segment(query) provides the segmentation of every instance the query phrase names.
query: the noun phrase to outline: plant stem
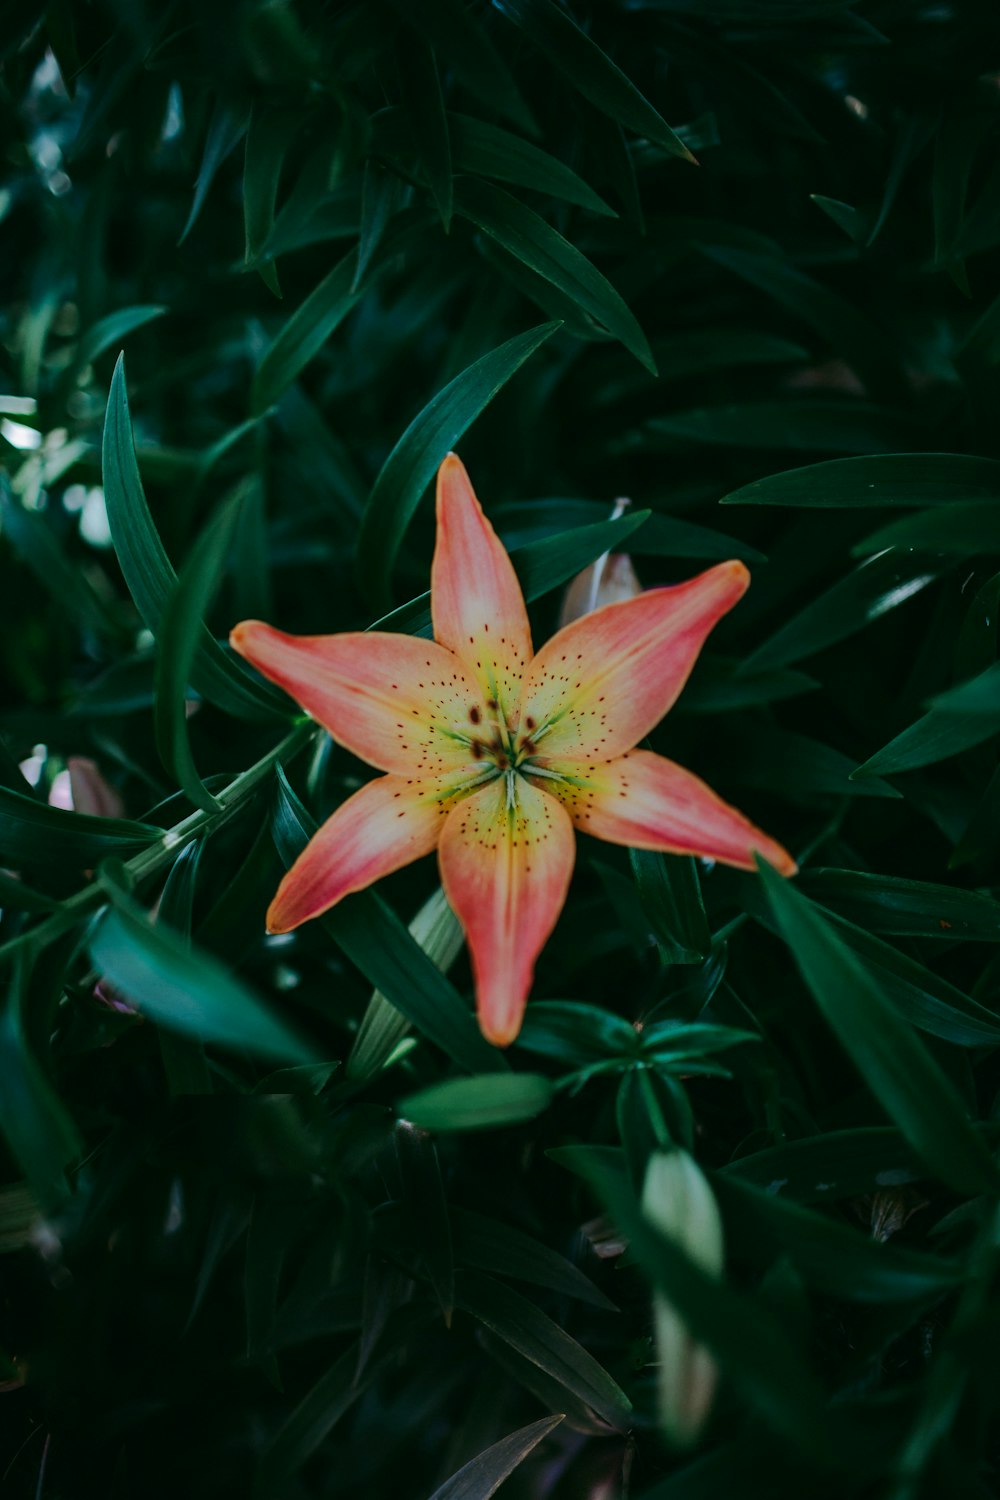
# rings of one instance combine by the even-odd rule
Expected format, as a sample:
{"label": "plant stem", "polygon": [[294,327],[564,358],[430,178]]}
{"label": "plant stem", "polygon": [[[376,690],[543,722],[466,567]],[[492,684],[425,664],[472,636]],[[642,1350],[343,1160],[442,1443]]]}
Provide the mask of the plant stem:
{"label": "plant stem", "polygon": [[[131,882],[138,884],[171,865],[183,848],[204,833],[216,831],[240,805],[248,799],[277,764],[292,758],[319,731],[311,720],[299,724],[267,754],[237,777],[217,795],[218,809],[211,811],[198,809],[162,834],[161,838],[126,862],[124,867]],[[82,918],[106,903],[107,895],[101,883],[95,882],[71,895],[52,915],[0,947],[0,964],[23,950],[33,955],[70,929]]]}

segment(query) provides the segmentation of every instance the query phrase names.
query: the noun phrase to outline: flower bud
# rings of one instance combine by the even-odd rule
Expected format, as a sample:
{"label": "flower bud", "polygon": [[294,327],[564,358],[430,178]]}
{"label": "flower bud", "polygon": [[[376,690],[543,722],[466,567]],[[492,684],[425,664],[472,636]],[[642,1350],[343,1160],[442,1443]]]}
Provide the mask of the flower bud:
{"label": "flower bud", "polygon": [[[644,1217],[704,1271],[715,1278],[721,1277],[724,1261],[722,1226],[718,1208],[705,1176],[691,1156],[683,1150],[653,1153],[647,1166],[642,1195]],[[686,1447],[696,1442],[708,1418],[718,1379],[718,1370],[710,1351],[693,1340],[680,1312],[662,1291],[654,1294],[654,1328],[659,1367],[659,1397],[661,1424],[669,1440],[677,1447]]]}
{"label": "flower bud", "polygon": [[94,760],[84,757],[69,757],[66,768],[54,777],[48,795],[48,803],[53,806],[93,816],[118,818],[124,815],[124,805],[119,794],[106,780]]}
{"label": "flower bud", "polygon": [[[560,628],[597,608],[636,596],[643,590],[628,554],[609,553],[604,554],[575,577],[568,586],[562,604],[559,620]],[[624,498],[616,500],[611,519],[617,519],[628,509],[630,502]]]}

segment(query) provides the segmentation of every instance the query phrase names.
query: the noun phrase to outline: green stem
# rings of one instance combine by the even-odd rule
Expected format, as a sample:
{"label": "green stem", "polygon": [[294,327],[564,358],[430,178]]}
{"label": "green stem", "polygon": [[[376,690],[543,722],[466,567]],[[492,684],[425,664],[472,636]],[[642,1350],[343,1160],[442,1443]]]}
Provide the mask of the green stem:
{"label": "green stem", "polygon": [[[276,764],[292,758],[318,731],[312,720],[297,725],[280,743],[218,793],[216,811],[197,810],[165,832],[160,839],[128,860],[124,868],[131,881],[138,884],[172,865],[183,848],[206,832],[214,832],[251,796]],[[106,903],[108,894],[98,881],[73,894],[50,917],[0,947],[0,964],[20,952],[33,956],[53,940],[69,930],[80,920]]]}

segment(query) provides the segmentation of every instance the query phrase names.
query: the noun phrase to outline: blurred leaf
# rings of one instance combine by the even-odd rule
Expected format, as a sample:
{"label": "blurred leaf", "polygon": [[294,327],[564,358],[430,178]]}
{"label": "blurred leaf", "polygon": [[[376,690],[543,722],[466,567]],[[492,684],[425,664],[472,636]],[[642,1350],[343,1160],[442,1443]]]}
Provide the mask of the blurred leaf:
{"label": "blurred leaf", "polygon": [[159,827],[128,820],[82,814],[41,803],[33,797],[0,786],[0,847],[5,861],[12,866],[59,876],[68,870],[94,869],[106,857],[126,859],[149,847],[164,836]]}
{"label": "blurred leaf", "polygon": [[567,13],[549,0],[494,0],[498,8],[518,26],[582,95],[608,116],[659,145],[669,155],[693,162],[693,155],[656,110],[607,54],[577,24]]}
{"label": "blurred leaf", "polygon": [[722,1170],[722,1175],[748,1181],[775,1199],[785,1196],[806,1203],[852,1197],[917,1181],[923,1176],[925,1170],[901,1131],[891,1127],[863,1127],[835,1131],[787,1142],[734,1158]]}
{"label": "blurred leaf", "polygon": [[640,430],[620,440],[624,450],[641,447],[645,451],[684,449],[690,444],[755,448],[778,448],[856,452],[891,451],[915,437],[913,426],[892,410],[844,397],[837,398],[799,397],[684,410],[649,419]]}
{"label": "blurred leaf", "polygon": [[847,948],[820,910],[763,863],[759,873],[779,927],[819,1008],[871,1090],[934,1175],[960,1191],[994,1191],[997,1169],[967,1117],[957,1093],[892,1005],[865,965]]}
{"label": "blurred leaf", "polygon": [[565,1067],[582,1067],[611,1058],[634,1056],[638,1050],[638,1036],[632,1024],[612,1011],[597,1006],[572,1001],[530,1001],[515,1045],[536,1054],[553,1058]]}
{"label": "blurred leaf", "polygon": [[230,548],[243,497],[239,493],[209,521],[183,566],[162,616],[158,641],[155,689],[155,730],[159,756],[164,767],[196,807],[210,813],[218,811],[219,804],[205,786],[195,765],[190,743],[187,713],[187,689],[198,648],[205,630],[204,621]]}
{"label": "blurred leaf", "polygon": [[939,576],[940,566],[931,561],[888,552],[868,559],[814,599],[745,658],[740,670],[747,672],[783,666],[800,661],[848,637],[918,594]]}
{"label": "blurred leaf", "polygon": [[158,1024],[207,1042],[296,1063],[312,1061],[311,1049],[257,995],[208,954],[189,947],[167,928],[151,926],[144,913],[119,891],[113,908],[106,911],[87,939],[91,959],[100,976]]}
{"label": "blurred leaf", "polygon": [[[258,103],[251,108],[246,144],[243,185],[243,201],[245,236],[244,258],[247,264],[256,261],[274,226],[275,207],[281,174],[287,152],[301,122],[301,116],[296,112],[280,109],[270,110]],[[274,262],[264,261],[256,265],[263,282],[276,297],[282,296]]]}
{"label": "blurred leaf", "polygon": [[926,552],[948,556],[967,557],[1000,552],[1000,511],[996,500],[985,502],[952,503],[945,508],[920,512],[882,527],[853,546],[852,553],[856,556],[866,556],[886,548],[911,550],[920,549]]}
{"label": "blurred leaf", "polygon": [[[135,455],[125,382],[124,356],[119,356],[109,393],[104,432],[103,455],[104,492],[112,538],[125,581],[141,617],[155,638],[159,635],[168,603],[176,584],[176,576],[152,518],[144,494]],[[258,679],[251,678],[208,632],[201,630],[192,667],[193,685],[219,707],[238,716],[286,715],[280,706],[283,697]]]}
{"label": "blurred leaf", "polygon": [[713,1177],[713,1186],[722,1215],[728,1243],[745,1247],[744,1252],[754,1263],[765,1266],[786,1254],[807,1283],[828,1295],[852,1301],[879,1304],[943,1296],[960,1286],[964,1278],[961,1263],[878,1243],[854,1228],[783,1197],[778,1197],[740,1181],[738,1177],[724,1174]]}
{"label": "blurred leaf", "polygon": [[864,780],[852,780],[855,768],[850,756],[807,736],[755,725],[742,744],[740,757],[731,764],[730,773],[737,782],[775,792],[790,801],[811,803],[817,796],[840,797],[860,794],[885,798],[901,798],[902,794],[886,782],[875,776]]}
{"label": "blurred leaf", "polygon": [[461,1265],[541,1286],[561,1294],[609,1311],[619,1310],[576,1265],[541,1242],[498,1220],[458,1208],[452,1208],[452,1217],[456,1258]]}
{"label": "blurred leaf", "polygon": [[[342,298],[336,304],[330,299],[330,314],[326,315],[326,304],[314,302],[311,297],[303,307],[311,303],[313,316],[320,315],[320,326],[326,328],[329,321],[329,333],[333,332],[340,320],[358,299],[359,289],[375,255],[383,241],[389,223],[403,202],[404,185],[396,175],[373,159],[366,162],[362,192],[360,233],[354,273],[349,287],[351,302]],[[312,331],[307,334],[307,341],[299,347],[302,352],[308,351],[305,362],[313,356],[316,333]],[[310,327],[304,316],[301,327],[304,332]],[[328,284],[334,289],[332,274],[322,285]],[[284,370],[280,375],[281,385],[287,384]],[[294,344],[286,343],[285,348],[294,350]],[[275,348],[285,336],[284,329]]]}
{"label": "blurred leaf", "polygon": [[11,496],[6,476],[0,473],[0,524],[10,542],[38,580],[69,618],[105,637],[116,638],[121,636],[121,626],[107,601],[95,590],[85,570],[67,555],[47,514],[26,509]]}
{"label": "blurred leaf", "polygon": [[248,120],[246,111],[220,98],[216,103],[207,134],[201,165],[196,182],[192,206],[178,243],[182,245],[193,228],[202,210],[209,190],[220,167],[246,132]]}
{"label": "blurred leaf", "polygon": [[472,97],[480,100],[524,129],[534,133],[533,119],[503,58],[478,20],[459,0],[391,0],[403,20],[440,52],[450,63]]}
{"label": "blurred leaf", "polygon": [[711,939],[694,859],[644,850],[631,849],[629,857],[640,905],[650,923],[665,963],[702,963],[709,950]]}
{"label": "blurred leaf", "polygon": [[449,119],[445,109],[437,63],[433,51],[418,39],[407,38],[400,49],[399,81],[408,134],[421,166],[445,233],[450,229],[453,199],[452,164]]}
{"label": "blurred leaf", "polygon": [[436,1490],[429,1500],[489,1500],[508,1476],[522,1463],[524,1459],[563,1419],[561,1414],[541,1419],[522,1428],[495,1443],[472,1459]]}
{"label": "blurred leaf", "polygon": [[27,1179],[44,1210],[53,1211],[64,1204],[70,1192],[66,1177],[67,1169],[81,1157],[84,1147],[76,1126],[52,1082],[32,1052],[26,1033],[25,1018],[27,967],[20,956],[7,968],[6,997],[0,1017],[0,1074],[4,1082],[0,1095],[0,1129],[12,1157]]}
{"label": "blurred leaf", "polygon": [[401,1100],[397,1108],[400,1117],[426,1130],[442,1132],[488,1129],[514,1124],[533,1118],[547,1108],[552,1099],[553,1087],[549,1080],[538,1074],[494,1074],[449,1080],[426,1088]]}
{"label": "blurred leaf", "polygon": [[447,1325],[451,1326],[454,1303],[455,1262],[451,1217],[436,1147],[429,1135],[404,1120],[398,1120],[395,1132],[396,1153],[413,1247],[431,1284]]}
{"label": "blurred leaf", "polygon": [[[157,906],[156,921],[174,930],[189,942],[191,936],[195,887],[206,842],[203,838],[184,847],[171,868]],[[212,1094],[212,1086],[202,1042],[194,1037],[161,1029],[159,1035],[160,1051],[171,1096]]]}
{"label": "blurred leaf", "polygon": [[468,219],[536,274],[553,285],[610,335],[620,341],[652,375],[656,375],[656,366],[645,335],[621,295],[585,255],[534,211],[505,191],[481,179],[464,178],[456,185],[455,212]]}
{"label": "blurred leaf", "polygon": [[837,508],[945,505],[1000,496],[1000,461],[951,453],[906,453],[845,458],[780,473],[748,484],[724,496],[720,503],[802,507]]}
{"label": "blurred leaf", "polygon": [[287,320],[274,340],[265,352],[255,372],[251,395],[252,414],[259,415],[276,402],[325,343],[357,302],[362,293],[354,287],[357,259],[353,251],[341,259]]}
{"label": "blurred leaf", "polygon": [[163,316],[170,310],[162,305],[141,305],[116,310],[90,326],[83,335],[76,350],[72,368],[78,370],[90,364],[106,351],[118,344],[130,333]]}
{"label": "blurred leaf", "polygon": [[496,394],[559,326],[551,322],[518,335],[472,364],[434,396],[409,425],[385,461],[370,494],[358,543],[358,561],[363,579],[376,597],[388,603],[390,575],[405,533],[424,492],[444,457]]}
{"label": "blurred leaf", "polygon": [[618,1430],[625,1430],[632,1404],[615,1381],[589,1353],[531,1302],[510,1288],[479,1272],[463,1269],[456,1272],[456,1304],[550,1376]]}
{"label": "blurred leaf", "polygon": [[[482,1038],[473,1018],[458,995],[401,922],[381,898],[369,889],[345,899],[319,919],[344,953],[410,1022],[463,1068],[474,1074],[489,1070],[503,1071],[507,1067],[502,1055]],[[277,772],[277,797],[272,830],[277,849],[286,867],[295,860],[317,827],[292,791],[280,766]]]}
{"label": "blurred leaf", "polygon": [[799,886],[813,899],[871,932],[935,939],[1000,942],[1000,903],[991,896],[959,888],[848,869],[815,868],[803,872]]}
{"label": "blurred leaf", "polygon": [[996,663],[979,675],[933,698],[927,713],[857,767],[853,775],[861,778],[858,784],[863,785],[868,777],[899,773],[943,760],[981,743],[1000,731],[1000,663]]}

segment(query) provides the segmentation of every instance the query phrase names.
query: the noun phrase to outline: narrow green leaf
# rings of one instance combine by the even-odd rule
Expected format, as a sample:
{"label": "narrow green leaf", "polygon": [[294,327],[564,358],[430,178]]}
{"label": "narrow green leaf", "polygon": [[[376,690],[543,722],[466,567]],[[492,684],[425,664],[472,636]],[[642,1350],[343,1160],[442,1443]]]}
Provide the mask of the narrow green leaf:
{"label": "narrow green leaf", "polygon": [[398,1120],[395,1133],[396,1154],[413,1247],[441,1308],[446,1326],[450,1327],[454,1306],[454,1284],[455,1264],[451,1218],[436,1147],[429,1134],[404,1120]]}
{"label": "narrow green leaf", "polygon": [[[192,841],[183,849],[171,868],[157,905],[156,922],[176,931],[189,945],[192,928],[195,889],[206,839]],[[160,1028],[159,1037],[160,1053],[171,1097],[190,1095],[210,1095],[213,1090],[203,1045],[199,1038]]]}
{"label": "narrow green leaf", "polygon": [[787,395],[778,400],[762,400],[683,410],[651,418],[639,429],[625,436],[614,446],[621,450],[684,451],[692,445],[857,453],[892,452],[916,437],[915,425],[891,409],[845,397],[831,398]]}
{"label": "narrow green leaf", "polygon": [[406,23],[423,39],[430,43],[451,66],[473,98],[481,101],[530,133],[537,133],[533,118],[506,63],[476,15],[459,0],[392,0],[393,5]]}
{"label": "narrow green leaf", "polygon": [[853,774],[864,785],[864,778],[896,774],[941,761],[979,744],[1000,732],[1000,662],[978,675],[933,699],[927,713],[856,768]]}
{"label": "narrow green leaf", "polygon": [[881,1189],[890,1189],[919,1180],[926,1170],[900,1130],[887,1126],[830,1131],[820,1135],[792,1141],[735,1158],[722,1169],[722,1175],[747,1181],[773,1197],[786,1197],[806,1203],[857,1197]]}
{"label": "narrow green leaf", "polygon": [[205,786],[197,770],[191,749],[187,715],[187,690],[200,641],[205,628],[203,623],[231,544],[242,497],[240,493],[220,509],[201,533],[181,571],[162,618],[158,644],[155,695],[155,730],[160,762],[195,805],[208,813],[218,811],[218,802]]}
{"label": "narrow green leaf", "polygon": [[452,156],[448,116],[446,112],[436,58],[431,48],[419,40],[407,38],[400,49],[398,74],[404,113],[411,142],[421,166],[445,233],[450,229],[453,201]]}
{"label": "narrow green leaf", "polygon": [[962,1263],[881,1244],[846,1224],[786,1198],[774,1196],[731,1175],[714,1174],[712,1184],[723,1218],[728,1243],[741,1246],[741,1252],[750,1262],[765,1267],[781,1256],[788,1256],[806,1283],[824,1293],[851,1301],[879,1305],[945,1295],[960,1286],[965,1276]]}
{"label": "narrow green leaf", "polygon": [[577,24],[566,11],[547,0],[495,0],[498,9],[522,30],[582,95],[609,117],[658,145],[670,155],[691,162],[696,160],[685,144],[632,82],[602,49]]}
{"label": "narrow green leaf", "polygon": [[365,512],[358,545],[358,561],[363,580],[376,598],[388,603],[390,575],[404,535],[423,494],[444,457],[506,382],[513,376],[559,326],[551,322],[515,336],[465,369],[438,393],[411,422],[386,459],[372,489]]}
{"label": "narrow green leaf", "polygon": [[251,393],[251,411],[257,416],[274,404],[324,344],[355,305],[362,292],[355,288],[356,254],[352,251],[342,258],[282,326],[281,331],[265,352],[255,373]]}
{"label": "narrow green leaf", "polygon": [[160,1025],[208,1042],[294,1063],[313,1062],[312,1049],[251,990],[212,956],[187,946],[184,940],[164,927],[152,927],[145,914],[122,893],[114,895],[114,908],[107,910],[87,939],[92,963],[105,980]]}
{"label": "narrow green leaf", "polygon": [[245,110],[219,98],[216,103],[209,126],[191,208],[178,243],[182,244],[193,228],[199,216],[212,183],[221,165],[234,149],[247,129],[247,115]]}
{"label": "narrow green leaf", "polygon": [[492,1073],[488,1075],[449,1080],[426,1088],[401,1100],[397,1110],[401,1117],[424,1129],[439,1132],[460,1132],[501,1127],[532,1119],[547,1108],[553,1097],[553,1085],[547,1078],[536,1074]]}
{"label": "narrow green leaf", "polygon": [[711,947],[711,938],[695,862],[692,858],[634,849],[628,852],[640,905],[650,924],[665,962],[683,964],[702,963]]}
{"label": "narrow green leaf", "polygon": [[918,594],[940,576],[941,566],[934,561],[893,552],[870,558],[815,598],[744,659],[741,672],[753,673],[763,668],[776,668],[800,661],[850,636]]}
{"label": "narrow green leaf", "polygon": [[460,1265],[531,1283],[609,1311],[619,1310],[576,1265],[544,1244],[519,1230],[498,1220],[459,1208],[451,1208],[456,1258]]}
{"label": "narrow green leaf", "polygon": [[[640,556],[729,560],[735,558],[750,562],[765,562],[764,554],[740,539],[679,517],[646,511],[647,518],[628,546],[614,548]],[[506,503],[496,508],[495,518],[508,550],[522,549],[552,534],[564,533],[561,542],[571,536],[574,529],[605,523],[608,508],[599,502],[556,497]]]}
{"label": "narrow green leaf", "polygon": [[969,557],[1000,552],[1000,497],[987,501],[959,502],[903,518],[882,527],[853,546],[853,556],[866,556],[888,548],[924,551],[954,557]]}
{"label": "narrow green leaf", "polygon": [[818,908],[768,866],[760,864],[760,876],[778,926],[817,1005],[872,1092],[934,1175],[958,1191],[993,1192],[998,1184],[997,1170],[981,1139],[966,1116],[959,1097],[861,961],[845,945]]}
{"label": "narrow green leaf", "polygon": [[[453,164],[456,171],[506,182],[583,207],[600,216],[616,217],[615,211],[574,171],[557,158],[510,131],[461,112],[449,110],[447,115]],[[388,155],[403,156],[413,152],[402,111],[390,107],[373,117],[372,149]]]}
{"label": "narrow green leaf", "polygon": [[952,453],[902,453],[835,459],[828,462],[790,470],[752,482],[724,496],[720,503],[787,506],[798,508],[864,508],[948,505],[963,501],[1000,499],[1000,461]]}
{"label": "narrow green leaf", "polygon": [[[118,357],[108,398],[103,444],[103,472],[105,499],[112,538],[127,586],[141,617],[155,638],[159,636],[168,603],[176,584],[176,575],[151,516],[142,487],[134,447],[125,380],[124,356]],[[283,696],[242,669],[233,656],[226,653],[206,630],[201,632],[192,669],[193,684],[204,696],[228,712],[244,717],[289,716]]]}
{"label": "narrow green leaf", "polygon": [[[507,1070],[502,1054],[483,1039],[472,1015],[455,990],[384,901],[369,889],[345,899],[319,919],[344,953],[411,1023],[464,1069],[474,1074]],[[286,866],[290,866],[316,830],[316,825],[290,787],[280,766],[277,773],[277,794],[272,830],[278,852]]]}
{"label": "narrow green leaf", "polygon": [[870,932],[933,939],[1000,942],[1000,901],[979,892],[904,878],[848,869],[818,868],[803,871],[799,886],[813,899]]}
{"label": "narrow green leaf", "polygon": [[122,819],[93,816],[50,806],[31,796],[0,786],[0,844],[5,862],[12,867],[62,875],[67,870],[94,869],[107,857],[127,859],[161,839],[164,831],[153,825]]}
{"label": "narrow green leaf", "polygon": [[618,1430],[625,1430],[632,1406],[626,1395],[603,1367],[580,1345],[531,1302],[512,1289],[481,1273],[463,1269],[456,1273],[456,1304],[571,1392]]}
{"label": "narrow green leaf", "polygon": [[256,260],[274,227],[275,209],[282,168],[290,145],[299,128],[302,116],[299,112],[280,108],[270,109],[258,100],[252,105],[247,133],[243,183],[243,198],[245,241],[245,263],[254,263],[263,282],[276,297],[282,296],[274,260]]}
{"label": "narrow green leaf", "polygon": [[456,184],[455,212],[466,218],[536,274],[554,286],[611,336],[619,340],[653,376],[658,372],[646,336],[621,295],[587,257],[527,205],[487,181],[469,177]]}
{"label": "narrow green leaf", "polygon": [[535,1447],[565,1418],[560,1414],[541,1419],[521,1428],[495,1443],[472,1459],[434,1491],[429,1500],[489,1500]]}
{"label": "narrow green leaf", "polygon": [[27,970],[20,958],[7,973],[7,996],[0,1017],[0,1073],[4,1082],[0,1094],[0,1130],[11,1154],[44,1209],[55,1210],[65,1202],[70,1193],[65,1171],[82,1156],[83,1144],[74,1122],[29,1045],[25,1025]]}
{"label": "narrow green leaf", "polygon": [[638,1051],[638,1036],[631,1022],[610,1010],[580,1002],[550,1000],[529,1002],[516,1045],[529,1052],[552,1058],[565,1067],[582,1067],[611,1058],[632,1058]]}
{"label": "narrow green leaf", "polygon": [[167,313],[168,307],[160,305],[137,305],[116,310],[102,318],[88,328],[83,335],[76,350],[72,368],[78,370],[91,363],[110,348],[118,344],[130,333]]}

